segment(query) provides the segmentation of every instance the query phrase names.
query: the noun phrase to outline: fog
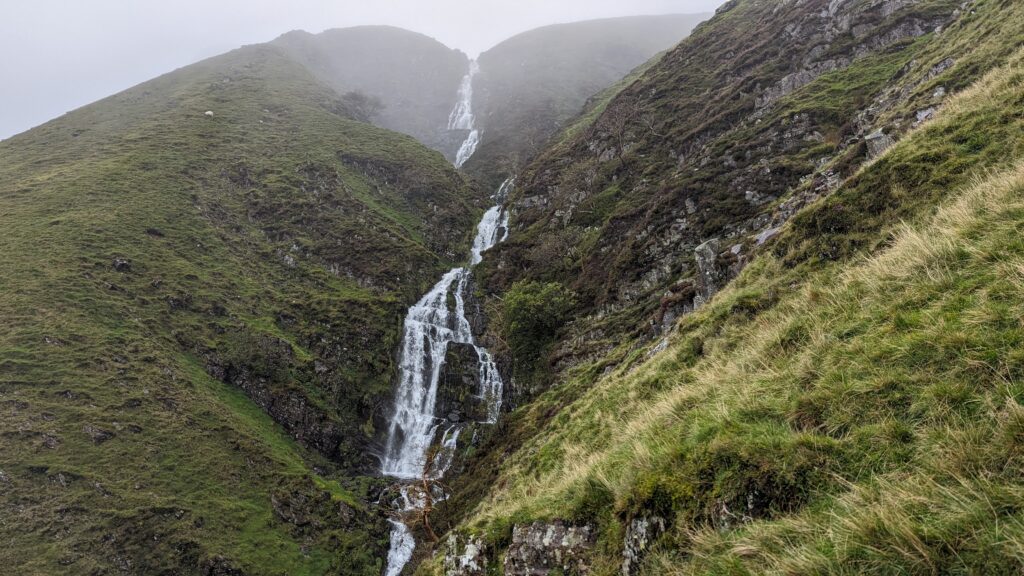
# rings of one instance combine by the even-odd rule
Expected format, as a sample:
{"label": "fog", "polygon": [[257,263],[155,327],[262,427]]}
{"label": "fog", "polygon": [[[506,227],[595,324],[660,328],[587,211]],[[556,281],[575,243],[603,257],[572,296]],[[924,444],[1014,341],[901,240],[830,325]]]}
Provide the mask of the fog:
{"label": "fog", "polygon": [[690,13],[712,11],[722,0],[383,0],[356,2],[345,0],[177,0],[169,3],[138,0],[0,0],[0,139],[6,138],[64,113],[174,69],[246,44],[268,41],[289,30],[300,29],[317,32],[330,28],[367,24],[389,24],[428,34],[448,45],[474,55],[519,32],[552,23],[637,14]]}

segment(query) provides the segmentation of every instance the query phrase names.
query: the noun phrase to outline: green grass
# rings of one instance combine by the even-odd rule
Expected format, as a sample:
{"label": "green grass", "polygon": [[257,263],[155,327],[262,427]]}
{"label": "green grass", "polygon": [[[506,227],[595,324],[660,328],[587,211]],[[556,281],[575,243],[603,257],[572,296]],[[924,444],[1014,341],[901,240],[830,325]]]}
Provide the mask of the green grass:
{"label": "green grass", "polygon": [[[335,94],[273,48],[251,47],[183,69],[82,109],[0,144],[0,414],[0,505],[3,509],[1,562],[23,573],[201,573],[228,565],[252,574],[378,574],[387,548],[387,524],[364,504],[374,463],[366,450],[391,391],[392,357],[405,307],[466,251],[478,212],[475,194],[441,156],[404,137],[349,119]],[[274,497],[312,520],[306,524],[289,523],[274,512]],[[115,270],[114,258],[129,259],[131,269]],[[250,396],[233,384],[254,384]],[[211,376],[224,367],[225,383]]]}
{"label": "green grass", "polygon": [[[977,4],[977,13],[940,42],[927,37],[908,48],[921,59],[912,68],[923,72],[953,51],[967,71],[991,71],[946,104],[937,119],[914,131],[882,157],[857,169],[832,195],[800,212],[781,236],[704,308],[680,320],[666,350],[651,357],[628,341],[601,360],[565,372],[556,386],[512,414],[489,448],[502,456],[482,459],[474,470],[497,469],[460,482],[452,503],[460,530],[482,534],[500,550],[507,545],[513,524],[553,518],[596,523],[601,535],[592,560],[595,574],[619,573],[624,524],[636,516],[658,514],[671,525],[643,566],[644,574],[1000,574],[1018,572],[1024,535],[1019,486],[1021,482],[1019,419],[1021,364],[1024,245],[1018,238],[1024,217],[1024,125],[1019,21],[1004,20],[1007,2]],[[874,85],[902,63],[886,54],[817,80],[780,104],[788,110],[822,110],[821,125],[838,125],[829,113],[835,86]],[[892,116],[914,110],[921,102],[914,95]],[[576,328],[577,333],[603,325],[595,322]]]}

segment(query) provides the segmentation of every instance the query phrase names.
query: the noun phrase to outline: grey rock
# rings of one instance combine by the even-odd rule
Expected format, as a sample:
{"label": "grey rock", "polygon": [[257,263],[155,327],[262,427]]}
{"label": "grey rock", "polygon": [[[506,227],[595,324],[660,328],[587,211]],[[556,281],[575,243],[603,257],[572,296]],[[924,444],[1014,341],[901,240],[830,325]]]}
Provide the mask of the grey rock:
{"label": "grey rock", "polygon": [[487,547],[483,540],[472,536],[466,537],[463,544],[463,538],[453,532],[449,534],[446,544],[446,551],[444,559],[444,576],[482,576],[486,574],[487,558]]}
{"label": "grey rock", "polygon": [[720,240],[714,237],[695,248],[695,258],[697,270],[697,295],[694,301],[695,308],[709,301],[721,287],[725,276],[717,263],[717,256],[720,251]]}
{"label": "grey rock", "polygon": [[946,58],[931,68],[925,78],[925,81],[933,79],[954,66],[956,62],[956,60],[952,58]]}
{"label": "grey rock", "polygon": [[87,424],[82,429],[93,441],[97,445],[101,444],[113,438],[116,435],[110,431],[101,429],[93,425]]}
{"label": "grey rock", "polygon": [[812,82],[822,75],[850,66],[850,60],[845,58],[827,60],[810,64],[802,70],[792,73],[784,77],[773,86],[765,90],[756,100],[756,107],[760,109],[768,106]]}
{"label": "grey rock", "polygon": [[780,233],[781,228],[777,227],[773,227],[762,231],[754,237],[755,241],[758,246],[762,245],[769,240]]}
{"label": "grey rock", "polygon": [[595,529],[590,525],[575,526],[556,521],[550,523],[538,522],[528,525],[516,525],[513,529],[512,542],[505,557],[504,572],[506,576],[546,576],[559,570],[562,574],[586,575],[591,573],[587,558],[595,540]]}
{"label": "grey rock", "polygon": [[937,111],[937,107],[929,107],[925,109],[919,110],[916,114],[916,119],[914,123],[915,126],[919,125],[933,118]]}
{"label": "grey rock", "polygon": [[895,143],[892,137],[888,136],[883,129],[879,129],[865,137],[865,141],[868,148],[869,157],[873,158],[882,154]]}
{"label": "grey rock", "polygon": [[658,516],[646,516],[633,519],[627,528],[624,543],[623,561],[621,569],[622,576],[632,576],[637,573],[638,568],[650,546],[666,530],[666,523],[664,519]]}

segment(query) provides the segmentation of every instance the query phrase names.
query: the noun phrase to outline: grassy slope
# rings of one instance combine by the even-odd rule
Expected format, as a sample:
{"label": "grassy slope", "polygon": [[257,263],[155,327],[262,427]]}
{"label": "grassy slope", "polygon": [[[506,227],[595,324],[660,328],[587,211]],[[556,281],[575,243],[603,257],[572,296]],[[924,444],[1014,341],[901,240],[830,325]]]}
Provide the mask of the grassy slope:
{"label": "grassy slope", "polygon": [[[778,11],[771,2],[742,2],[696,30],[692,36],[615,97],[593,123],[539,156],[519,177],[513,226],[518,232],[495,252],[502,265],[481,269],[486,283],[501,290],[520,277],[563,282],[580,295],[581,314],[598,311],[604,316],[579,330],[616,335],[613,340],[648,329],[635,319],[654,316],[664,293],[676,282],[694,276],[694,262],[679,253],[716,236],[726,245],[748,243],[759,217],[771,214],[777,203],[755,205],[743,198],[747,190],[783,199],[819,170],[821,161],[833,157],[836,171],[844,176],[863,159],[863,147],[851,146],[860,114],[890,82],[910,87],[909,97],[897,107],[899,113],[910,116],[925,105],[937,85],[977,77],[977,70],[990,67],[1014,47],[1011,41],[990,52],[974,51],[957,68],[914,87],[911,83],[948,55],[942,51],[964,52],[933,33],[916,40],[907,39],[855,61],[849,68],[823,77],[795,96],[757,113],[756,94],[789,72],[800,69],[816,40],[789,47],[778,29],[805,16],[814,6],[792,4]],[[954,9],[951,2],[926,2],[905,8],[871,33],[881,37],[902,23],[933,19]],[[839,35],[830,50],[841,55],[863,41]],[[993,32],[989,27],[955,35],[970,42]],[[609,341],[593,341],[581,354],[606,353]],[[734,50],[739,43],[750,43],[747,50]],[[540,196],[546,202],[526,204]]]}
{"label": "grassy slope", "polygon": [[[707,306],[680,322],[667,350],[648,360],[646,350],[623,346],[607,359],[578,368],[563,384],[512,415],[501,431],[498,477],[488,479],[485,497],[461,528],[484,533],[501,548],[513,523],[548,518],[597,521],[602,534],[596,554],[597,574],[618,571],[624,522],[635,516],[660,514],[672,525],[646,567],[647,573],[1016,573],[1024,539],[1019,502],[1022,476],[1020,422],[1021,264],[1024,253],[1019,241],[1024,173],[1021,52],[974,87],[947,104],[940,116],[854,175],[831,196],[799,214],[779,239]],[[927,63],[951,49],[973,74],[1002,60],[1022,40],[1006,3],[986,3],[950,41],[921,44],[915,53]],[[850,77],[834,73],[789,98],[828,104],[821,96]],[[478,487],[462,485],[471,502]]]}
{"label": "grassy slope", "polygon": [[[332,92],[271,48],[252,47],[191,66],[60,118],[0,144],[0,412],[0,534],[0,563],[26,573],[164,572],[193,573],[232,565],[253,574],[378,573],[386,543],[386,525],[357,501],[363,489],[349,477],[365,463],[373,412],[390,394],[391,352],[398,336],[403,308],[465,247],[477,212],[464,201],[472,195],[441,157],[411,140],[347,119]],[[341,433],[342,443],[307,449],[291,440],[302,428],[283,430],[239,391],[206,374],[207,354],[251,371],[272,392],[313,405]],[[290,525],[272,512],[271,497],[295,503],[314,523]],[[286,351],[265,359],[259,343],[285,341]],[[131,270],[114,270],[113,258],[130,259]],[[348,485],[311,475],[308,464]]]}

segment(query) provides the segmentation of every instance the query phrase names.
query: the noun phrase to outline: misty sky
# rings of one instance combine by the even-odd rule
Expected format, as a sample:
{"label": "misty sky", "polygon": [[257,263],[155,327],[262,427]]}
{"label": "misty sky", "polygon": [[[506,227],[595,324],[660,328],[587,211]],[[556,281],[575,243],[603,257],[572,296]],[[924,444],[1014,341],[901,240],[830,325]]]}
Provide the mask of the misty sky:
{"label": "misty sky", "polygon": [[243,45],[271,40],[283,33],[297,28],[315,32],[330,28],[367,24],[390,24],[425,33],[473,56],[515,33],[547,24],[621,15],[704,12],[713,10],[723,0],[360,0],[87,0],[0,0],[0,121],[0,139],[16,134],[57,116],[171,70]]}

